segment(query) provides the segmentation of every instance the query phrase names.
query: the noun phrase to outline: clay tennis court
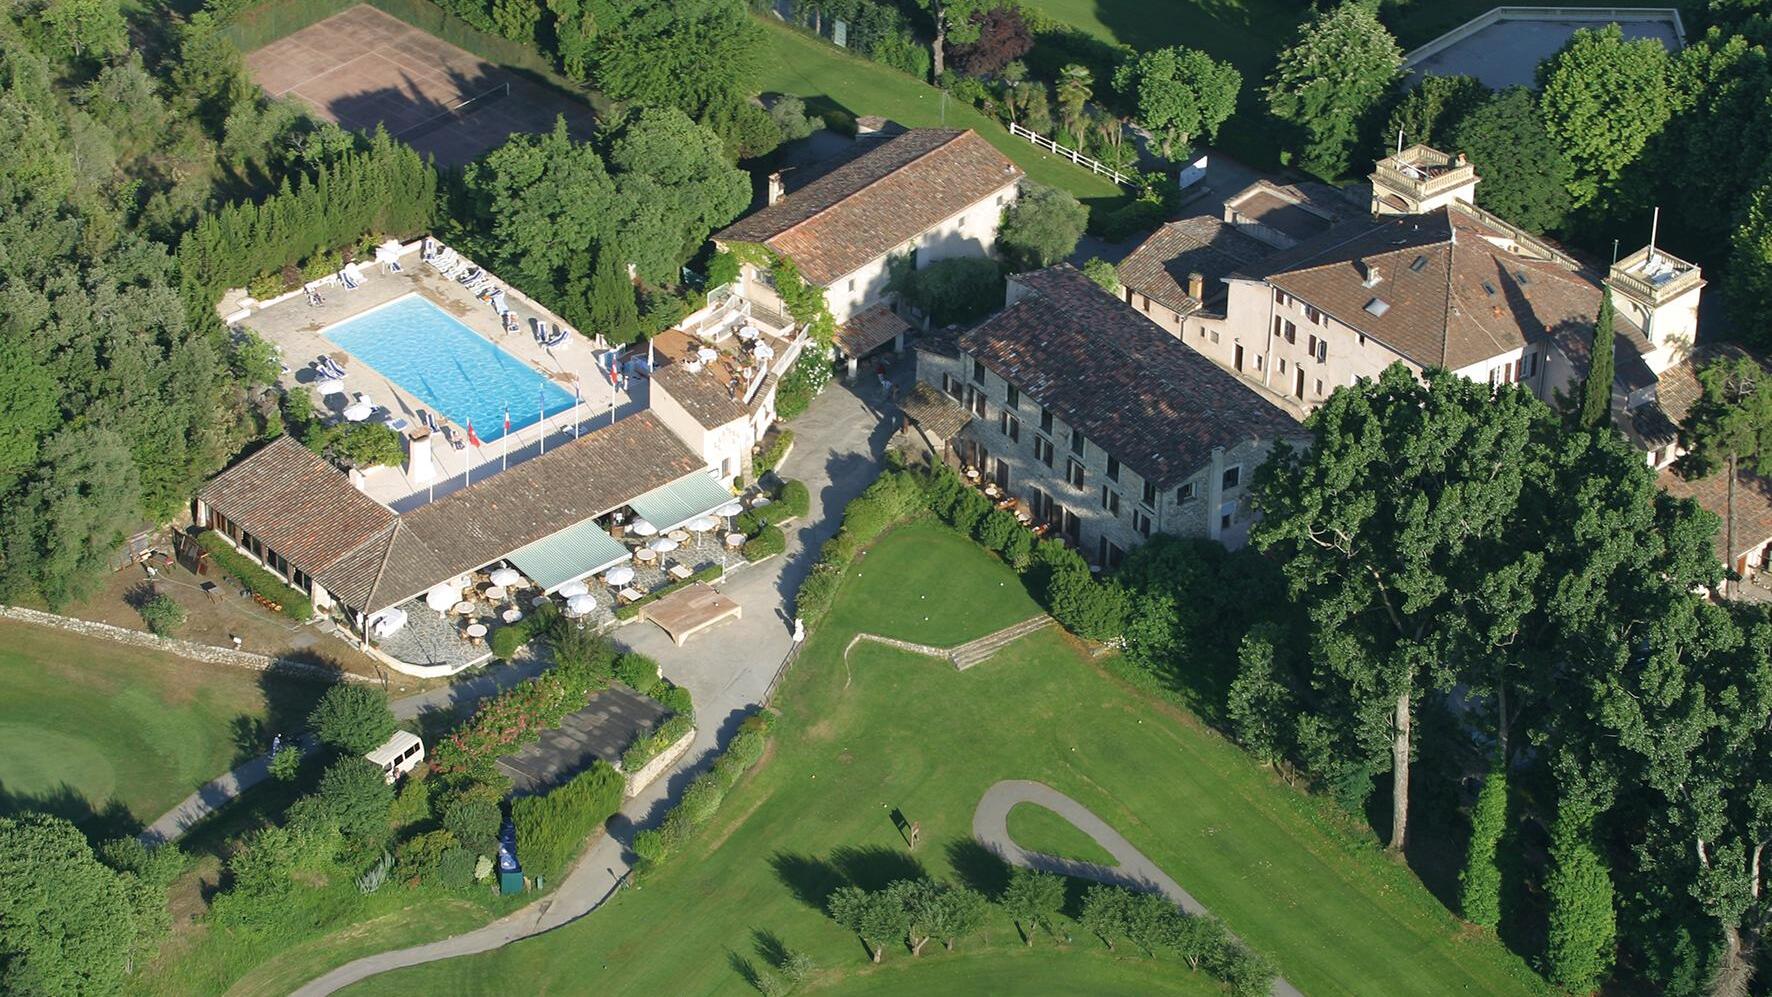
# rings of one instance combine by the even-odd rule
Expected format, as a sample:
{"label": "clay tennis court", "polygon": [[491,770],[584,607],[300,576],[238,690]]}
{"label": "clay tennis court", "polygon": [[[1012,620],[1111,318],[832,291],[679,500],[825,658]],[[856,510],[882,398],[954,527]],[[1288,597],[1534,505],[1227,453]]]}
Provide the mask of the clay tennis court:
{"label": "clay tennis court", "polygon": [[245,61],[255,80],[274,97],[296,97],[311,106],[317,115],[353,130],[370,131],[379,123],[391,134],[445,165],[462,164],[503,143],[511,133],[550,131],[557,115],[565,115],[573,135],[583,138],[593,133],[593,115],[589,105],[497,66],[419,30],[375,8],[360,4],[248,54]]}

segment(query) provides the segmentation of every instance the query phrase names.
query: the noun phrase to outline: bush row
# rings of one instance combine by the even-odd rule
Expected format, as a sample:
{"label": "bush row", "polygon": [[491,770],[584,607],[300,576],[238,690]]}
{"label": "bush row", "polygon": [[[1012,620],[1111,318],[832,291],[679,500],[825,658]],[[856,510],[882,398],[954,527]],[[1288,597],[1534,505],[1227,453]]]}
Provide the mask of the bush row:
{"label": "bush row", "polygon": [[515,623],[502,625],[492,633],[489,646],[494,656],[501,660],[508,661],[524,646],[547,632],[559,615],[559,609],[552,603],[546,603],[536,607],[522,619]]}
{"label": "bush row", "polygon": [[840,530],[822,547],[820,558],[795,595],[795,613],[810,628],[828,613],[844,571],[861,549],[879,537],[886,529],[927,508],[922,482],[915,472],[900,469],[886,471],[846,506]]}
{"label": "bush row", "polygon": [[689,578],[673,583],[646,595],[631,603],[617,606],[614,611],[616,618],[623,621],[635,619],[643,607],[669,594],[698,581],[711,581],[723,576],[723,567],[718,564],[713,564],[694,572]]}
{"label": "bush row", "polygon": [[639,736],[623,753],[621,759],[622,770],[626,773],[633,773],[642,768],[679,739],[694,730],[694,719],[692,714],[678,713],[668,717],[654,729]]}
{"label": "bush row", "polygon": [[307,622],[314,614],[312,603],[308,597],[273,573],[254,562],[236,548],[217,531],[208,530],[199,535],[198,542],[210,556],[212,561],[267,603],[285,615],[300,622]]}
{"label": "bush row", "polygon": [[619,810],[624,797],[626,778],[610,765],[598,760],[588,769],[546,795],[519,797],[512,802],[512,819],[516,830],[518,854],[530,876],[537,878],[550,878],[564,872],[578,852],[583,841],[595,828]]}
{"label": "bush row", "polygon": [[784,532],[778,527],[766,522],[742,545],[741,552],[748,562],[754,563],[784,552],[786,547],[786,538]]}
{"label": "bush row", "polygon": [[792,430],[782,428],[765,448],[753,460],[753,473],[756,478],[761,478],[776,469],[793,444],[794,434]]}
{"label": "bush row", "polygon": [[635,835],[633,848],[638,860],[635,865],[636,873],[643,873],[661,864],[697,830],[713,818],[728,792],[743,774],[760,760],[763,755],[768,724],[766,715],[760,714],[746,719],[724,752],[711,769],[692,782],[677,805],[669,812],[658,828],[642,830]]}

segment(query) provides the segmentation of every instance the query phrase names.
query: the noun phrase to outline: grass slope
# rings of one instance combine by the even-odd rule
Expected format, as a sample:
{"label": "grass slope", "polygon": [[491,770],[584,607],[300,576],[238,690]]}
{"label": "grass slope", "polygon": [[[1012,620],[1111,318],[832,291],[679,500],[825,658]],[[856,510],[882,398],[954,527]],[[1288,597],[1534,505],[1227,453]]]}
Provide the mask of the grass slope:
{"label": "grass slope", "polygon": [[106,820],[150,822],[196,788],[238,762],[245,740],[258,750],[257,736],[280,728],[292,734],[323,688],[318,684],[267,678],[242,670],[198,663],[170,655],[26,624],[0,623],[0,813],[38,808],[92,824],[94,814],[110,809]]}
{"label": "grass slope", "polygon": [[1122,191],[1114,184],[1009,134],[1003,126],[969,106],[949,99],[944,112],[942,91],[898,71],[856,56],[769,17],[758,17],[768,39],[759,86],[764,92],[794,94],[806,100],[810,110],[821,112],[837,111],[853,117],[876,113],[910,127],[940,126],[973,128],[1027,171],[1029,179],[1068,190],[1087,203],[1119,201]]}
{"label": "grass slope", "polygon": [[[1003,870],[969,840],[972,812],[985,788],[1003,778],[1039,778],[1091,807],[1279,964],[1291,980],[1310,994],[1530,993],[1543,990],[1527,967],[1494,942],[1467,934],[1407,871],[1309,800],[1286,788],[1224,740],[1111,678],[1055,629],[1038,632],[970,671],[878,645],[862,644],[841,660],[852,629],[904,600],[904,593],[939,585],[952,603],[981,606],[1013,575],[981,551],[930,556],[933,530],[919,526],[892,534],[853,570],[833,616],[821,627],[787,681],[772,759],[732,793],[713,825],[662,870],[584,921],[486,955],[437,963],[366,980],[352,994],[497,993],[517,979],[533,993],[746,993],[747,976],[776,944],[810,953],[821,968],[819,984],[870,994],[965,992],[1211,993],[1216,988],[1172,965],[1106,950],[1073,927],[1069,945],[1043,936],[1024,949],[1007,919],[994,916],[982,936],[914,960],[895,947],[881,967],[867,964],[856,941],[821,914],[822,898],[845,879],[871,885],[923,871],[991,887]],[[924,845],[910,854],[889,817],[894,807],[922,825]]]}

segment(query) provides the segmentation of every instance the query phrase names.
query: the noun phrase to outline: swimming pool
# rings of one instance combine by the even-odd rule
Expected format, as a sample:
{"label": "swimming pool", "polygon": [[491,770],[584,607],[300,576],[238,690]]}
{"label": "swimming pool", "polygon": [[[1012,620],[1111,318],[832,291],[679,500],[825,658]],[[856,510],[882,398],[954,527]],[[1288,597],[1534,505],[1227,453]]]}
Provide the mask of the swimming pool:
{"label": "swimming pool", "polygon": [[486,443],[501,438],[507,411],[514,432],[572,407],[573,396],[534,369],[461,323],[430,301],[415,293],[327,329],[327,338],[460,427],[471,419],[477,438]]}

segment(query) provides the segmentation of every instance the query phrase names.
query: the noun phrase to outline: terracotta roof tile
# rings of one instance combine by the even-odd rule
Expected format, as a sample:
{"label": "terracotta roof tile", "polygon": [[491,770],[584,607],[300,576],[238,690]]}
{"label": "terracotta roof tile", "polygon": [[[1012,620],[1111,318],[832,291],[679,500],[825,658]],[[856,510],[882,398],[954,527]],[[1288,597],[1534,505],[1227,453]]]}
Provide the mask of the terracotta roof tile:
{"label": "terracotta roof tile", "polygon": [[709,367],[694,373],[682,362],[673,362],[658,367],[652,374],[653,388],[661,389],[680,405],[705,428],[714,429],[747,417],[748,412],[743,402],[742,386],[731,383],[732,377],[723,379],[721,367]]}
{"label": "terracotta roof tile", "polygon": [[1215,300],[1225,296],[1222,278],[1272,252],[1272,247],[1240,232],[1236,227],[1215,217],[1202,216],[1166,223],[1122,261],[1117,269],[1121,283],[1184,316],[1199,310],[1205,303],[1187,294],[1188,274],[1198,272],[1204,277],[1204,297]]}
{"label": "terracotta roof tile", "polygon": [[882,304],[871,307],[856,315],[837,329],[834,339],[848,356],[861,357],[890,342],[900,335],[912,331],[910,324],[886,305]]}
{"label": "terracotta roof tile", "polygon": [[959,337],[960,348],[1021,389],[1032,400],[1050,408],[1067,423],[1082,429],[1085,437],[1161,488],[1175,484],[1209,461],[1212,449],[1248,440],[1300,435],[1298,422],[1210,360],[1186,346],[1068,264],[1012,278],[1030,291],[1007,309]]}
{"label": "terracotta roof tile", "polygon": [[912,129],[879,145],[714,235],[715,242],[760,242],[795,262],[806,280],[824,287],[1020,179],[1024,172],[973,130]]}
{"label": "terracotta roof tile", "polygon": [[950,440],[973,418],[972,413],[934,386],[924,381],[918,381],[899,405],[907,419],[920,427],[928,434],[940,440]]}
{"label": "terracotta roof tile", "polygon": [[198,494],[202,500],[311,575],[323,571],[390,527],[397,515],[353,486],[343,471],[286,435],[276,439],[209,482]]}
{"label": "terracotta roof tile", "polygon": [[[1742,470],[1738,473],[1734,499],[1736,557],[1746,555],[1772,540],[1772,480]],[[1660,475],[1660,484],[1669,494],[1679,498],[1690,498],[1722,520],[1715,541],[1718,556],[1726,565],[1735,560],[1727,555],[1728,476],[1725,470],[1700,479],[1687,480],[1671,469],[1664,469]]]}

